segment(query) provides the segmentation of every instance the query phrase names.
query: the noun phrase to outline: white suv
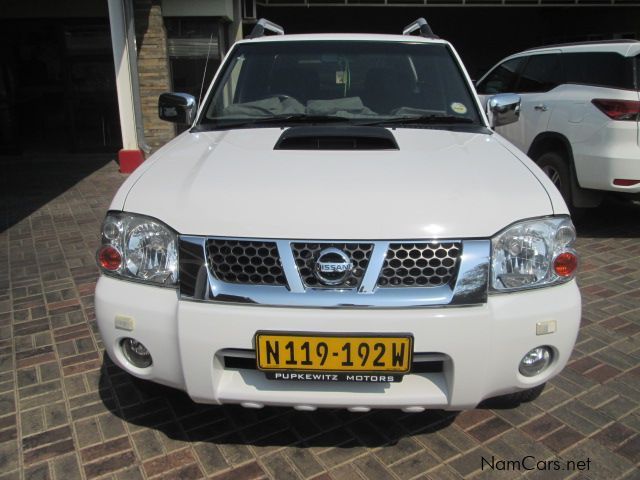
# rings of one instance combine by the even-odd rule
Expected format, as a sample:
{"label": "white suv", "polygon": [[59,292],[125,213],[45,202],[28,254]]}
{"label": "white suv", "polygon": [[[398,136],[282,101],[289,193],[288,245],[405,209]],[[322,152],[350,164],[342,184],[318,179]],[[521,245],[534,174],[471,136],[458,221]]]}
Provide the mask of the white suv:
{"label": "white suv", "polygon": [[261,29],[282,30],[261,20],[252,38],[236,43],[226,56],[196,115],[194,98],[183,94],[162,94],[159,107],[161,118],[191,124],[191,128],[153,155],[120,188],[105,219],[97,259],[102,272],[95,293],[97,322],[108,354],[117,365],[135,376],[185,390],[197,403],[239,403],[248,408],[284,404],[303,410],[338,406],[361,412],[373,408],[401,408],[407,411],[472,408],[485,399],[506,394],[521,400],[541,391],[540,386],[564,367],[572,351],[580,321],[580,295],[574,276],[578,258],[573,248],[575,233],[565,203],[553,184],[528,158],[491,130],[491,126],[517,120],[519,99],[512,94],[492,97],[488,121],[459,57],[448,42],[434,37],[423,19],[406,28],[406,34],[419,29],[423,36],[330,34],[258,36]]}
{"label": "white suv", "polygon": [[506,58],[488,72],[477,84],[477,92],[484,98],[497,93],[514,92],[522,97],[521,121],[516,124],[500,127],[496,130],[526,153],[548,174],[567,201],[577,207],[593,207],[600,203],[604,191],[618,192],[640,199],[640,93],[640,41],[611,41],[552,46],[528,50]]}

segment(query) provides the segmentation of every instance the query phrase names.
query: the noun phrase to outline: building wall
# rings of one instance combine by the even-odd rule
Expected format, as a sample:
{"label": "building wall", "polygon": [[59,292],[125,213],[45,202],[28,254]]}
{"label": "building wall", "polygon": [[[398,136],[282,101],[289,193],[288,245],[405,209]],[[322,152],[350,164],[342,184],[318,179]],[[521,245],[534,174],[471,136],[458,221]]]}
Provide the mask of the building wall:
{"label": "building wall", "polygon": [[134,10],[136,37],[140,97],[145,139],[153,152],[172,139],[175,135],[175,128],[173,124],[160,120],[158,116],[157,106],[158,98],[160,94],[171,90],[171,84],[167,50],[166,32],[162,15],[161,0],[134,0]]}

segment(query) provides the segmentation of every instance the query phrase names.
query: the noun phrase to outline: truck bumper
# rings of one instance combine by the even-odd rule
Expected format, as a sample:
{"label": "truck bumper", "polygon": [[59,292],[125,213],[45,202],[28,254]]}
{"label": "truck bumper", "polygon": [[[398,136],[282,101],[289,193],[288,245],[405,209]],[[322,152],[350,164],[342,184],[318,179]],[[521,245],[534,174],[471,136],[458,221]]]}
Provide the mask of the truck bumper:
{"label": "truck bumper", "polygon": [[[568,361],[578,333],[581,313],[581,299],[575,280],[563,285],[510,294],[490,295],[487,304],[471,307],[384,309],[337,308],[333,309],[264,307],[260,306],[181,301],[177,290],[150,286],[102,276],[99,280],[95,295],[97,321],[108,355],[121,368],[138,377],[185,390],[195,402],[215,404],[235,403],[250,407],[269,405],[288,406],[309,410],[321,407],[346,408],[363,411],[373,408],[397,408],[413,411],[429,408],[456,410],[473,408],[484,399],[535,387],[559,373]],[[269,380],[248,361],[238,368],[237,362],[227,367],[229,357],[251,357],[254,346],[254,333],[259,330],[298,332],[414,334],[414,358],[437,358],[442,360],[442,371],[406,374],[400,383],[292,381]],[[528,351],[539,346],[550,346],[554,354],[551,365],[539,375],[528,379],[518,372],[519,362]],[[120,346],[123,339],[130,337],[142,342],[152,355],[153,365],[143,369],[134,367],[124,356]],[[537,334],[537,323],[555,321],[555,333]],[[122,326],[122,318],[127,319],[125,330]]]}

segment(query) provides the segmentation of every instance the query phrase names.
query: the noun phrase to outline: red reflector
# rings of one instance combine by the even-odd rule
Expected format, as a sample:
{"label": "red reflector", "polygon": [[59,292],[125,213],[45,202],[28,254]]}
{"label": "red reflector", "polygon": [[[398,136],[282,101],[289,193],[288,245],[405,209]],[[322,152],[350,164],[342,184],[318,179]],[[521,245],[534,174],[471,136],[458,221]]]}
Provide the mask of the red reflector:
{"label": "red reflector", "polygon": [[572,275],[575,271],[577,267],[578,261],[577,257],[574,253],[566,252],[557,256],[554,262],[554,269],[556,273],[560,276],[564,277],[568,277]]}
{"label": "red reflector", "polygon": [[98,253],[98,259],[100,266],[106,270],[113,271],[117,270],[121,266],[122,258],[120,252],[115,248],[111,246],[103,246]]}
{"label": "red reflector", "polygon": [[640,101],[630,100],[597,99],[596,99],[593,99],[592,102],[595,106],[609,117],[615,120],[620,120],[635,121],[640,120]]}
{"label": "red reflector", "polygon": [[628,179],[614,179],[613,184],[619,186],[632,186],[637,184],[640,183],[640,180]]}

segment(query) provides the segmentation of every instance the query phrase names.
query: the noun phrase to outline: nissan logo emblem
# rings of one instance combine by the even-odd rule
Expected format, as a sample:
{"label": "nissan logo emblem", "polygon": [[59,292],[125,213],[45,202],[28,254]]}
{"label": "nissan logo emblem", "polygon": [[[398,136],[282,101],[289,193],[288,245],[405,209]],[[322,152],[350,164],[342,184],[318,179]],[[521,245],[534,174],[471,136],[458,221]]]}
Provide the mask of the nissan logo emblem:
{"label": "nissan logo emblem", "polygon": [[353,268],[353,264],[349,256],[341,250],[333,247],[329,247],[321,251],[315,263],[314,274],[322,284],[329,286],[341,285],[349,276]]}

